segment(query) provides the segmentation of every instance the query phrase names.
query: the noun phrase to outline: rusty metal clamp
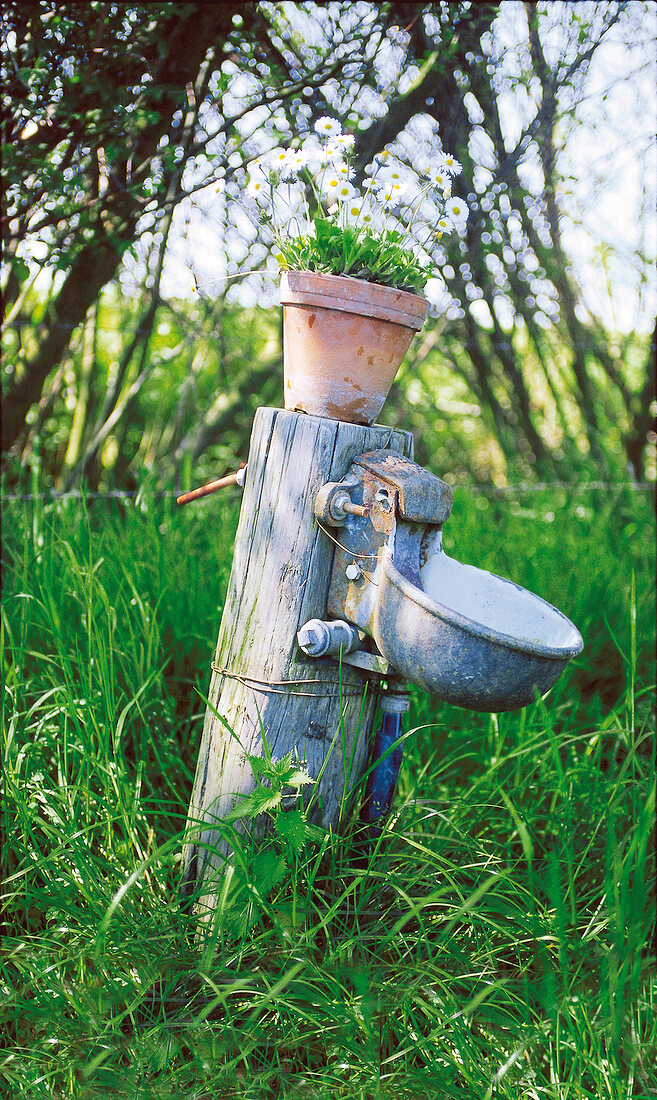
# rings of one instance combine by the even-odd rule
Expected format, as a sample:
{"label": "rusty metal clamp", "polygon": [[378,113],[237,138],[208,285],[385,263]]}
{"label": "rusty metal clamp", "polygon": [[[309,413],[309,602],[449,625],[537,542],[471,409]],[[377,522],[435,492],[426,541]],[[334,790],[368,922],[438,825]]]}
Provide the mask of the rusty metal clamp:
{"label": "rusty metal clamp", "polygon": [[[327,606],[327,619],[345,620],[372,638],[379,563],[384,553],[395,545],[397,558],[403,557],[412,576],[420,569],[421,540],[428,527],[433,531],[442,526],[451,513],[453,492],[450,486],[415,463],[392,451],[383,449],[358,455],[341,482],[324,484],[317,495],[314,508],[317,519],[329,527],[338,528]],[[343,660],[386,676],[388,665],[371,646],[372,652],[358,650],[343,656]]]}

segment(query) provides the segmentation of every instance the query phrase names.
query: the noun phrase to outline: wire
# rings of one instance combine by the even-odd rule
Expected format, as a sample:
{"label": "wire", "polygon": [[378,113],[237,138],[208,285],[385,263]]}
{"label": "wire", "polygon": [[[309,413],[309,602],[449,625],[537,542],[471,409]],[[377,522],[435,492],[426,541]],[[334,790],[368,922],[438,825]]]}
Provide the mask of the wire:
{"label": "wire", "polygon": [[[179,334],[180,342],[187,341],[191,336],[212,338],[212,332],[205,327],[186,322],[185,332]],[[38,329],[43,326],[44,321],[34,321],[27,319],[14,319],[2,323],[2,329],[14,328],[19,329],[29,327]],[[84,321],[76,323],[52,322],[49,327],[55,329],[62,329],[72,332],[83,327]],[[129,330],[130,335],[157,335],[157,326],[149,328],[136,327]],[[120,325],[109,326],[95,325],[96,332],[117,334],[121,329]],[[490,347],[508,349],[512,346],[510,340],[488,340]],[[569,346],[584,351],[591,349],[591,343],[586,341],[569,341]],[[220,281],[240,277],[231,275],[211,282]],[[260,272],[256,269],[251,275],[258,274],[266,275],[268,272]],[[191,298],[188,302],[193,308],[197,303]],[[273,310],[279,306],[273,305],[269,308]],[[200,287],[208,285],[205,281]]]}
{"label": "wire", "polygon": [[267,680],[240,674],[228,669],[220,667],[211,661],[211,670],[218,674],[235,680],[251,690],[266,693],[317,698],[321,697],[339,699],[351,697],[363,698],[364,691],[352,692],[346,692],[339,690],[335,692],[323,692],[286,690],[287,685],[314,684],[334,685],[340,689],[342,685],[342,680],[308,679],[274,680]]}
{"label": "wire", "polygon": [[[638,482],[581,482],[556,481],[540,483],[533,485],[521,483],[497,487],[461,484],[452,486],[456,493],[464,492],[494,497],[513,493],[526,494],[561,489],[565,489],[572,493],[592,491],[613,491],[626,490],[634,492],[654,492],[657,486],[655,482],[644,481]],[[64,492],[49,490],[38,493],[14,493],[2,494],[1,498],[2,502],[28,502],[40,500],[53,502],[72,499],[87,500],[132,499],[139,497],[150,499],[160,499],[175,498],[181,493],[182,489],[145,491],[141,490],[108,490],[104,492],[84,492],[80,490],[71,490]],[[317,521],[322,530],[329,538],[344,550],[346,549]],[[356,557],[372,557],[372,554],[355,554],[351,551],[346,551]]]}

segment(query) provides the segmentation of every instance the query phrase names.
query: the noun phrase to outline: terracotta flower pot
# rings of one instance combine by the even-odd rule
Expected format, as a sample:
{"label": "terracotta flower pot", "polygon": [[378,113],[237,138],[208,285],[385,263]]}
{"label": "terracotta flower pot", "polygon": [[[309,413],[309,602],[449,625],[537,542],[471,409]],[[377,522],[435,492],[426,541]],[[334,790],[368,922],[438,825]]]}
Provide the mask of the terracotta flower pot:
{"label": "terracotta flower pot", "polygon": [[284,377],[285,408],[349,422],[369,425],[374,422],[383,405],[398,369],[415,333],[422,328],[428,309],[428,302],[416,294],[350,277],[291,271],[282,274],[280,297],[283,309]]}

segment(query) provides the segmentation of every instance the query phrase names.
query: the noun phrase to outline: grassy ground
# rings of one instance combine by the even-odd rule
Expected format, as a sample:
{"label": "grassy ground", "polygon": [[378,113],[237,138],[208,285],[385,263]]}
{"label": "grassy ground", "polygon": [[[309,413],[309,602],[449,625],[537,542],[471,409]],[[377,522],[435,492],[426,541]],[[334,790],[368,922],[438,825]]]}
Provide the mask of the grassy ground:
{"label": "grassy ground", "polygon": [[30,1098],[155,1097],[442,1098],[531,1100],[612,1100],[657,1097],[657,991],[654,967],[654,744],[651,712],[654,536],[648,495],[627,490],[566,494],[561,490],[498,501],[458,492],[445,543],[457,556],[513,578],[558,605],[581,629],[587,646],[546,699],[515,714],[479,715],[416,694],[394,813],[376,849],[365,855],[357,830],[287,847],[284,876],[270,890],[255,882],[247,922],[217,920],[211,945],[195,945],[191,913],[179,905],[180,844],[200,735],[202,704],[230,563],[236,512],[231,500],[215,500],[178,512],[169,500],[127,503],[4,503],[5,800],[4,807],[3,1095]]}

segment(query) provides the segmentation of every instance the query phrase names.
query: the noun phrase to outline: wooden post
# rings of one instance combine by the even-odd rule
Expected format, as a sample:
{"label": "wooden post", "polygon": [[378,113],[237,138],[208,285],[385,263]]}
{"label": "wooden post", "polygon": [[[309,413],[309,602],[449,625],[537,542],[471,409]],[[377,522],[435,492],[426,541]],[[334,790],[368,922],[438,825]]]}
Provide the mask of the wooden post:
{"label": "wooden post", "polygon": [[312,778],[317,779],[328,755],[329,759],[318,786],[315,819],[327,828],[337,828],[343,796],[357,782],[364,769],[376,702],[371,682],[363,704],[367,674],[343,664],[340,686],[336,661],[308,658],[297,648],[296,633],[308,619],[325,616],[334,545],[314,519],[313,506],[317,492],[325,482],[341,480],[356,455],[368,450],[387,447],[412,458],[412,434],[380,426],[369,427],[276,409],[259,408],[253,425],[246,481],[230,579],[214,662],[208,706],[189,814],[189,839],[184,855],[186,890],[202,898],[201,905],[206,912],[214,908],[218,873],[223,867],[226,848],[220,845],[215,826],[235,804],[236,796],[251,793],[256,783],[245,753],[262,756],[262,729],[275,759],[295,750]]}

